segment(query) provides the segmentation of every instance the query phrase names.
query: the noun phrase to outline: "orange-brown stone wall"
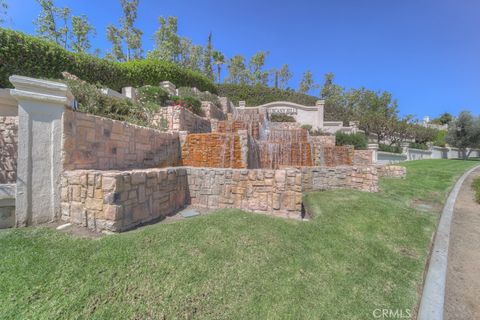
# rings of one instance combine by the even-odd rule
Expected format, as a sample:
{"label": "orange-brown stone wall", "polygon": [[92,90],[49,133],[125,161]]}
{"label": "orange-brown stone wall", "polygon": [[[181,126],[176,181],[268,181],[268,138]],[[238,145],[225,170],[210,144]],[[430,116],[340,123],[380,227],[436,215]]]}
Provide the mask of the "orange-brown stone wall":
{"label": "orange-brown stone wall", "polygon": [[192,134],[188,135],[182,149],[182,162],[184,166],[222,168],[246,168],[247,164],[242,152],[242,148],[240,136],[238,134],[216,133],[212,133],[208,134]]}

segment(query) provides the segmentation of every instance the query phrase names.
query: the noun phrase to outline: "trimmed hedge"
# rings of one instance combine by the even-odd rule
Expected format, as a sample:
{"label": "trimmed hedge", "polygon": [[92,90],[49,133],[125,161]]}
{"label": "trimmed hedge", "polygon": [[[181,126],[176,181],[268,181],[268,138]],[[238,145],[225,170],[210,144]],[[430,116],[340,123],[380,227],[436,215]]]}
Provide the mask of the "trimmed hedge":
{"label": "trimmed hedge", "polygon": [[403,150],[401,149],[403,148],[397,145],[389,145],[380,143],[379,146],[379,151],[394,153],[396,153],[401,154]]}
{"label": "trimmed hedge", "polygon": [[270,119],[271,122],[294,122],[296,121],[294,117],[289,115],[283,114],[273,113],[275,114],[271,114]]}
{"label": "trimmed hedge", "polygon": [[230,84],[217,84],[219,96],[226,96],[233,102],[237,104],[240,101],[246,101],[247,107],[252,106],[256,106],[267,103],[277,101],[287,101],[309,106],[314,106],[319,98],[299,93],[292,90],[285,90],[258,85],[254,86]]}
{"label": "trimmed hedge", "polygon": [[75,53],[68,51],[56,44],[19,32],[0,28],[0,87],[11,87],[8,77],[14,74],[39,78],[62,79],[61,72],[67,71],[90,83],[100,84],[115,90],[120,91],[122,87],[129,86],[140,87],[146,85],[159,85],[160,81],[169,80],[177,86],[192,86],[204,91],[216,92],[216,88],[213,82],[203,75],[194,71],[181,68],[174,64],[165,61],[155,60],[141,60],[122,63],[108,61],[87,54]]}
{"label": "trimmed hedge", "polygon": [[368,147],[368,140],[365,134],[359,133],[351,134],[339,131],[335,133],[336,141],[336,145],[339,146],[350,145],[354,146],[355,151],[356,150],[366,150]]}

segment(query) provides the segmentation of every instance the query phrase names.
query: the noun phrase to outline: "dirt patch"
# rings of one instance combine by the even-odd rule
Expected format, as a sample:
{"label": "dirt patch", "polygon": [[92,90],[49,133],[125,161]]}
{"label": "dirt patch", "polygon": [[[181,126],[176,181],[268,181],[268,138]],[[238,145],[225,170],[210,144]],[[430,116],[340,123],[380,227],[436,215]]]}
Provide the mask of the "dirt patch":
{"label": "dirt patch", "polygon": [[476,319],[480,319],[480,305],[478,302],[480,295],[480,204],[476,203],[474,197],[474,193],[471,187],[473,179],[480,176],[480,169],[476,169],[473,174],[469,175],[463,184],[455,205],[453,220],[452,222],[449,246],[444,313],[444,319],[449,320]]}

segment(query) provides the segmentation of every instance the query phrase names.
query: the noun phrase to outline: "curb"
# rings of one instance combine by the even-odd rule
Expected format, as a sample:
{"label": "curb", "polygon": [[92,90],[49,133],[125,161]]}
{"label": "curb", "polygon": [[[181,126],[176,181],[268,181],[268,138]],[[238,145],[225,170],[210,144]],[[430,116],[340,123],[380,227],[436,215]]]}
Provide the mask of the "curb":
{"label": "curb", "polygon": [[476,166],[463,174],[457,181],[455,185],[449,194],[443,209],[435,237],[429,264],[427,275],[425,279],[417,320],[442,320],[444,307],[445,289],[447,266],[450,231],[451,224],[455,203],[461,187],[465,180],[472,172],[480,167]]}

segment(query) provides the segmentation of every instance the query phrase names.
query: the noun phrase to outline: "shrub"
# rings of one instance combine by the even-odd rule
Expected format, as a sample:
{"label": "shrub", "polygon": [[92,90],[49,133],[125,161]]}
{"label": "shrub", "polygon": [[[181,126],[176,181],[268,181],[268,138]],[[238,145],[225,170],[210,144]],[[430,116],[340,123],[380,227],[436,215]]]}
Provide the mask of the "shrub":
{"label": "shrub", "polygon": [[195,97],[202,101],[208,101],[214,103],[219,103],[219,101],[218,96],[209,92],[201,91],[194,91],[194,89],[190,87],[181,87],[179,88],[178,89],[178,94],[181,96],[190,96]]}
{"label": "shrub", "polygon": [[427,145],[424,143],[419,143],[413,142],[409,144],[409,148],[424,150],[428,150],[429,149]]}
{"label": "shrub", "polygon": [[475,195],[475,198],[478,203],[480,203],[480,177],[479,177],[473,180],[472,187],[474,191]]}
{"label": "shrub", "polygon": [[140,103],[136,103],[128,99],[119,99],[108,96],[100,92],[98,86],[86,83],[82,81],[74,80],[65,80],[71,91],[78,103],[78,111],[92,114],[117,120],[126,121],[135,124],[145,126],[149,126],[149,113]]}
{"label": "shrub", "polygon": [[359,150],[366,150],[368,147],[368,140],[366,136],[364,134],[360,133],[351,134],[339,131],[335,134],[336,140],[336,146],[350,145],[354,146],[354,149]]}
{"label": "shrub", "polygon": [[270,121],[273,122],[295,122],[295,118],[294,117],[289,115],[283,114],[282,114],[275,113],[270,115]]}
{"label": "shrub", "polygon": [[318,98],[296,92],[292,90],[285,90],[258,85],[252,86],[247,85],[225,84],[218,84],[218,95],[227,97],[234,103],[238,104],[239,101],[246,101],[247,106],[256,106],[267,103],[277,101],[287,101],[309,106],[314,106]]}
{"label": "shrub", "polygon": [[312,130],[312,125],[304,124],[306,125],[302,125],[301,128],[307,130],[310,134]]}
{"label": "shrub", "polygon": [[165,106],[169,98],[168,94],[165,90],[160,87],[156,86],[144,86],[137,89],[137,100],[142,104],[157,111],[159,106]]}
{"label": "shrub", "polygon": [[39,78],[60,79],[63,71],[69,72],[90,83],[99,83],[114,90],[120,91],[122,87],[129,86],[138,87],[146,85],[158,85],[161,81],[168,80],[178,86],[194,86],[202,90],[206,90],[216,93],[216,88],[213,82],[200,73],[179,67],[172,63],[156,60],[141,60],[122,63],[108,61],[86,54],[70,52],[58,45],[20,32],[0,28],[0,87],[11,87],[8,77],[14,74]]}
{"label": "shrub", "polygon": [[439,130],[433,142],[433,145],[436,146],[441,147],[445,147],[446,145],[446,143],[445,138],[447,133],[448,132]]}
{"label": "shrub", "polygon": [[379,144],[379,151],[394,153],[398,153],[401,154],[403,150],[402,149],[400,146],[396,145]]}
{"label": "shrub", "polygon": [[181,97],[177,96],[173,96],[172,98],[171,96],[171,104],[175,106],[180,106],[190,111],[195,114],[200,115],[202,115],[201,102],[201,101],[193,97],[189,96]]}

